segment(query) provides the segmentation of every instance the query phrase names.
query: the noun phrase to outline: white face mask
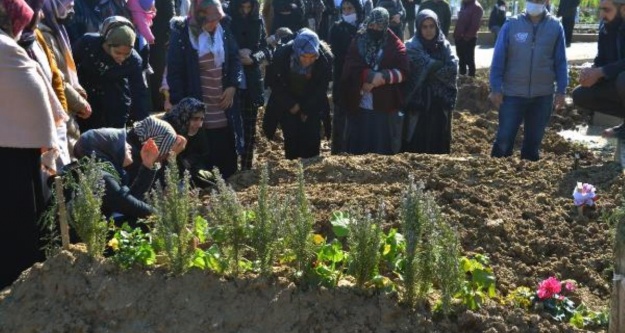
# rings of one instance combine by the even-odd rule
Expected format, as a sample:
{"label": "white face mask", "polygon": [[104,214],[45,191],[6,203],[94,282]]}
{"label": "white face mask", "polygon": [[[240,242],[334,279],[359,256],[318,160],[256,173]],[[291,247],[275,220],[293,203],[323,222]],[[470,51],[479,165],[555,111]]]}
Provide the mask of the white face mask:
{"label": "white face mask", "polygon": [[537,4],[529,2],[527,2],[526,5],[526,12],[531,16],[538,16],[542,14],[544,12],[545,6],[544,4]]}
{"label": "white face mask", "polygon": [[343,20],[348,23],[351,24],[355,24],[357,19],[357,14],[355,13],[347,15],[342,15]]}
{"label": "white face mask", "polygon": [[506,9],[506,7],[504,6],[499,6],[499,8],[501,11],[505,11]]}

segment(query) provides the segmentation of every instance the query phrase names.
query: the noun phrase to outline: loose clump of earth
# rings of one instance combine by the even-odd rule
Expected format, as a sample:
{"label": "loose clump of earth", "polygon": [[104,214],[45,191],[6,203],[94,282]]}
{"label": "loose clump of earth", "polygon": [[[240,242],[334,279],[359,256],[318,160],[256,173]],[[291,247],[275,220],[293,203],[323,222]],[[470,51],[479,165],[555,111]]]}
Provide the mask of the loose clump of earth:
{"label": "loose clump of earth", "polygon": [[[494,159],[489,156],[497,125],[497,115],[487,102],[488,86],[481,80],[463,79],[454,121],[452,154],[447,156],[404,154],[392,156],[330,156],[326,142],[321,157],[304,160],[306,192],[315,212],[317,229],[329,229],[330,214],[353,202],[376,211],[381,199],[388,210],[387,228],[398,227],[397,218],[400,197],[410,175],[423,182],[426,190],[433,194],[446,218],[457,227],[464,254],[485,254],[490,258],[499,294],[503,297],[518,286],[527,286],[535,290],[537,283],[550,276],[578,281],[577,299],[596,311],[609,306],[613,256],[611,228],[605,216],[621,204],[623,176],[619,165],[559,136],[557,132],[585,121],[574,109],[555,115],[543,142],[542,159],[536,163],[520,160],[517,152],[512,158]],[[0,332],[420,332],[582,332],[569,325],[553,321],[547,314],[535,313],[490,302],[477,311],[464,311],[447,318],[436,318],[425,307],[412,310],[397,305],[397,295],[361,294],[346,286],[302,290],[284,278],[263,279],[251,276],[228,280],[194,269],[181,277],[172,277],[160,269],[148,271],[133,269],[124,272],[108,260],[91,260],[77,246],[25,271],[15,284],[0,294]],[[271,175],[271,190],[287,195],[296,185],[297,162],[283,160],[282,142],[259,138],[257,165],[268,162]],[[598,210],[581,219],[572,203],[572,192],[577,180],[594,184],[600,197]],[[230,180],[241,201],[251,204],[257,196],[258,169],[237,174]],[[605,332],[605,328],[596,328],[592,332]],[[574,157],[576,152],[581,156],[577,164]]]}

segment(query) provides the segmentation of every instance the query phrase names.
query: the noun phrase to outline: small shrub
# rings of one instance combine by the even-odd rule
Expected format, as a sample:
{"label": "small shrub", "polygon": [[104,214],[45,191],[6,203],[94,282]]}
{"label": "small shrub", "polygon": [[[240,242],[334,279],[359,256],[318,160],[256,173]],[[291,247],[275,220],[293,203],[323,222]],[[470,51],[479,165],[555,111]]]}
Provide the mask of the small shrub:
{"label": "small shrub", "polygon": [[496,280],[491,267],[489,265],[489,260],[487,256],[477,254],[474,258],[462,257],[460,261],[460,267],[465,274],[466,278],[462,283],[460,290],[456,293],[455,297],[460,299],[465,306],[471,310],[478,310],[484,302],[488,299],[496,296]]}
{"label": "small shrub", "polygon": [[297,271],[296,275],[303,278],[307,277],[315,254],[313,246],[312,235],[312,227],[314,222],[314,218],[311,211],[310,205],[306,196],[305,187],[303,166],[300,162],[297,178],[298,182],[295,196],[295,201],[291,203],[291,208],[289,214],[291,221],[286,227],[288,238],[288,246],[293,253]]}
{"label": "small shrub", "polygon": [[243,263],[243,259],[244,249],[248,240],[248,220],[253,219],[253,212],[247,211],[244,206],[240,203],[234,190],[228,186],[216,168],[213,173],[217,176],[217,189],[212,192],[211,199],[211,208],[209,214],[210,220],[221,227],[224,236],[222,249],[226,251],[226,256],[228,260],[228,271],[232,274],[237,275]]}
{"label": "small shrub", "polygon": [[383,219],[383,206],[380,204],[380,209],[374,218],[370,213],[363,214],[361,213],[354,213],[349,226],[348,241],[350,252],[350,258],[349,271],[356,279],[357,286],[361,288],[369,281],[378,274],[378,263],[380,259],[380,249],[382,237],[381,227],[380,226]]}
{"label": "small shrub", "polygon": [[64,179],[64,187],[70,189],[72,194],[69,200],[68,209],[70,220],[70,225],[75,229],[78,236],[86,245],[89,256],[94,257],[98,257],[102,255],[106,247],[109,224],[101,213],[102,199],[105,193],[105,186],[101,169],[104,168],[113,175],[117,175],[116,171],[107,163],[97,161],[95,156],[82,158],[79,162],[79,167],[75,168],[75,173],[67,173]]}
{"label": "small shrub", "polygon": [[266,163],[261,170],[261,177],[259,187],[258,203],[255,209],[255,222],[252,227],[251,236],[251,243],[256,255],[256,261],[261,274],[266,276],[272,273],[273,263],[277,256],[278,246],[282,239],[283,223],[286,213],[286,207],[277,197],[269,195],[268,191],[269,175],[268,165]]}
{"label": "small shrub", "polygon": [[198,214],[199,201],[196,192],[190,189],[190,177],[187,171],[181,177],[175,162],[173,160],[165,171],[165,184],[159,184],[151,194],[151,203],[156,211],[154,215],[154,233],[155,243],[162,247],[168,258],[170,268],[174,274],[182,274],[191,266],[195,251],[194,244],[194,233],[195,227],[194,223]]}

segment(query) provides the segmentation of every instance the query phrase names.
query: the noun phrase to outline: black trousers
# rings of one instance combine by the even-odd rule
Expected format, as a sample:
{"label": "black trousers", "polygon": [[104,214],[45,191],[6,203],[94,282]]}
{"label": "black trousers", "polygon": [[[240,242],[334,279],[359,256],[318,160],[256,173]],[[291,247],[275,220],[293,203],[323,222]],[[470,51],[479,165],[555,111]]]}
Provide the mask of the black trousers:
{"label": "black trousers", "polygon": [[625,73],[621,73],[614,80],[603,80],[590,87],[583,87],[579,86],[575,88],[572,94],[573,101],[576,106],[586,109],[622,118],[625,117]]}
{"label": "black trousers", "polygon": [[258,114],[258,109],[252,102],[252,98],[249,93],[249,90],[241,90],[241,109],[243,118],[244,134],[244,149],[241,155],[241,170],[248,170],[252,168],[256,138],[256,126]]}
{"label": "black trousers", "polygon": [[475,57],[475,50],[477,38],[472,38],[468,40],[460,39],[455,40],[456,48],[457,55],[459,59],[459,75],[466,75],[468,70],[468,75],[474,77],[476,72]]}
{"label": "black trousers", "polygon": [[44,254],[41,250],[40,231],[38,220],[44,206],[42,191],[42,185],[40,157],[40,149],[0,148],[0,172],[4,176],[3,187],[4,196],[0,203],[0,208],[5,215],[3,219],[3,230],[0,237],[0,289],[11,285],[23,271],[30,267],[36,262],[45,260]]}
{"label": "black trousers", "polygon": [[564,30],[566,46],[569,47],[572,41],[573,29],[574,29],[575,21],[575,16],[563,16],[561,22]]}

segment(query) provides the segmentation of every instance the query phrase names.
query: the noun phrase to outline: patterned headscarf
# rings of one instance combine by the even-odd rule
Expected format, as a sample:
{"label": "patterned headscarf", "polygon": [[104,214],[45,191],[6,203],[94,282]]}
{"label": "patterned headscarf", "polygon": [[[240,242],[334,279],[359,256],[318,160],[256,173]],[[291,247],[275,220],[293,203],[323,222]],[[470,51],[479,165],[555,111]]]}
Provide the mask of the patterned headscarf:
{"label": "patterned headscarf", "polygon": [[1,0],[0,5],[0,28],[5,29],[5,32],[10,34],[14,37],[18,36],[29,23],[32,19],[34,13],[33,11],[24,0]]}
{"label": "patterned headscarf", "polygon": [[126,129],[102,128],[89,130],[82,134],[74,146],[74,154],[78,159],[85,156],[90,157],[93,153],[100,160],[110,162],[120,175],[123,175],[123,163],[125,159],[126,145]]}
{"label": "patterned headscarf", "polygon": [[314,54],[319,56],[320,41],[316,33],[307,28],[301,28],[298,32],[292,44],[293,51],[291,56],[290,67],[293,72],[303,75],[309,75],[312,70],[312,65],[305,67],[303,67],[299,59],[300,56],[306,54]]}
{"label": "patterned headscarf", "polygon": [[44,0],[43,9],[44,15],[43,22],[47,27],[51,29],[54,36],[60,49],[60,53],[63,55],[67,68],[63,68],[61,69],[66,76],[70,84],[74,87],[80,87],[78,79],[76,66],[73,58],[70,40],[65,26],[58,21],[67,18],[73,11],[72,6],[75,0]]}
{"label": "patterned headscarf", "polygon": [[171,111],[164,115],[163,120],[167,121],[174,128],[177,133],[185,136],[188,134],[190,121],[193,115],[199,113],[204,113],[206,107],[204,103],[192,97],[186,97],[179,102]]}
{"label": "patterned headscarf", "polygon": [[[431,53],[443,47],[445,40],[445,36],[441,33],[440,24],[437,15],[433,10],[426,9],[420,12],[419,12],[416,18],[416,30],[415,35],[419,39],[421,43],[428,52]],[[436,26],[436,36],[431,40],[427,40],[423,38],[421,31],[422,25],[427,19],[432,19]]]}
{"label": "patterned headscarf", "polygon": [[[372,67],[378,64],[379,59],[378,54],[385,44],[388,37],[388,29],[390,17],[388,11],[382,7],[378,7],[373,9],[363,23],[363,27],[359,30],[357,38],[357,44],[359,53],[368,65]],[[372,40],[367,33],[367,29],[370,24],[376,24],[382,27],[384,32],[383,37],[378,40]]]}
{"label": "patterned headscarf", "polygon": [[153,138],[159,150],[159,156],[163,157],[167,156],[174,145],[176,141],[177,135],[173,127],[165,121],[153,117],[149,117],[135,123],[134,124],[134,131],[142,143],[146,142],[149,138]]}

